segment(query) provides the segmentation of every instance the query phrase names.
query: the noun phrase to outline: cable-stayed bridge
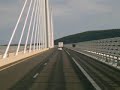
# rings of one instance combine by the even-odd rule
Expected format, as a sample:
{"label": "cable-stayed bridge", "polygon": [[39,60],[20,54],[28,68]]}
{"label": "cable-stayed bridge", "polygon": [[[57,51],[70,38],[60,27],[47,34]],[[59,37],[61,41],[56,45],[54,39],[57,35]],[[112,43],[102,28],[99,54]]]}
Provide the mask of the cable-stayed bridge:
{"label": "cable-stayed bridge", "polygon": [[[5,50],[4,49],[4,53],[1,53],[0,58],[0,90],[120,90],[120,37],[112,38],[97,40],[81,42],[78,43],[66,44],[62,50],[58,50],[58,46],[54,46],[54,34],[53,27],[52,10],[50,5],[49,4],[49,0],[24,0],[24,4],[22,8],[19,16],[8,43]],[[14,46],[12,42],[16,38],[15,36],[19,30],[18,28],[21,22],[21,20],[23,20],[23,24],[20,35],[19,34],[17,38],[19,38],[18,43]],[[15,49],[11,53],[11,48]],[[28,6],[27,10],[26,11],[27,4]],[[26,15],[24,15],[24,12],[26,12]],[[24,42],[21,41],[26,41]]]}

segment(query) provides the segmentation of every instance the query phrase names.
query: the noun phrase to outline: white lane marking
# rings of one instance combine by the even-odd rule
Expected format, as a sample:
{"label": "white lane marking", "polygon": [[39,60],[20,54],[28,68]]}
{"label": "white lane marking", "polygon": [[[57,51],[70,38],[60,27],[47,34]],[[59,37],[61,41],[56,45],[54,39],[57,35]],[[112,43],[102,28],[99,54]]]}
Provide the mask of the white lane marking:
{"label": "white lane marking", "polygon": [[65,50],[69,55],[71,54],[69,52]]}
{"label": "white lane marking", "polygon": [[72,58],[73,60],[78,67],[87,78],[89,80],[96,90],[102,90],[97,84],[89,75],[78,63],[72,56]]}
{"label": "white lane marking", "polygon": [[95,57],[85,53],[72,49],[71,50],[79,53],[87,56],[93,58],[93,59],[103,63],[104,64],[109,65],[109,66],[119,70],[120,68],[110,64],[103,61],[99,60]]}
{"label": "white lane marking", "polygon": [[67,53],[70,55],[70,53],[68,51]]}
{"label": "white lane marking", "polygon": [[46,66],[47,64],[48,63],[43,64]]}
{"label": "white lane marking", "polygon": [[38,55],[37,53],[36,55],[32,56],[20,61],[10,65],[4,68],[0,69],[0,71],[2,71],[11,67],[23,62],[30,59],[31,58],[32,58]]}
{"label": "white lane marking", "polygon": [[40,73],[36,73],[33,77],[35,79],[39,74]]}

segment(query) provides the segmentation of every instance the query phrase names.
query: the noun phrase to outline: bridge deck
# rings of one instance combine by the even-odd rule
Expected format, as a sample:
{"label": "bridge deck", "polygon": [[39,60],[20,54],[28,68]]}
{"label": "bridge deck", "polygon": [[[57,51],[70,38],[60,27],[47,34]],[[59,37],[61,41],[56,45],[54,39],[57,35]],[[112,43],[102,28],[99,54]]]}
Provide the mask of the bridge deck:
{"label": "bridge deck", "polygon": [[59,51],[56,49],[52,49],[48,51],[26,59],[29,59],[25,61],[18,64],[15,63],[8,68],[4,67],[0,71],[0,90],[9,90],[7,89],[16,90],[91,90],[100,89],[94,84],[93,86],[93,82],[91,85],[91,82],[87,75],[83,75],[85,74],[84,71],[82,71],[74,61],[76,61],[89,75],[89,77],[91,77],[93,81],[92,82],[95,81],[98,86],[99,86],[101,90],[119,90],[120,88],[120,71],[114,68],[110,67],[91,58],[84,55],[71,50],[67,49],[60,51]]}

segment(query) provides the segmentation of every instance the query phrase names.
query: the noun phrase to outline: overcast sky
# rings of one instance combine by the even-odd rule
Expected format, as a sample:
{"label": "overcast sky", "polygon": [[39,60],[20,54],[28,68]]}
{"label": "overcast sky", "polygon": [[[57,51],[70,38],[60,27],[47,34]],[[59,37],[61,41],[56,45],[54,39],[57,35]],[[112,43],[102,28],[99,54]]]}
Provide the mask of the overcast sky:
{"label": "overcast sky", "polygon": [[120,0],[51,0],[52,2],[54,14],[54,21],[55,33],[55,37],[57,37],[57,38],[71,34],[82,32],[90,30],[98,30],[107,29],[116,28],[120,28]]}
{"label": "overcast sky", "polygon": [[[49,0],[52,7],[53,12],[54,26],[55,39],[58,38],[72,34],[78,33],[86,31],[95,30],[99,30],[116,28],[120,28],[120,0]],[[18,17],[22,8],[22,6],[25,0],[0,0],[0,37],[2,36],[4,38],[0,38],[0,41],[5,42],[4,39],[7,41],[11,34],[10,33],[12,32]]]}

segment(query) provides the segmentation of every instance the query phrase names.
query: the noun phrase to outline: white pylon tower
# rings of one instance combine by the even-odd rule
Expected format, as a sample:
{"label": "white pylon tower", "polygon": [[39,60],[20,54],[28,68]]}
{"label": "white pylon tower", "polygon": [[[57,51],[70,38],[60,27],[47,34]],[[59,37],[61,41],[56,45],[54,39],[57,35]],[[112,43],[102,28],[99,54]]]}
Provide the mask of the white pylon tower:
{"label": "white pylon tower", "polygon": [[[23,27],[21,31],[20,37],[18,37],[19,39],[18,45],[15,55],[18,55],[20,50],[21,44],[23,39],[25,40],[24,45],[24,47],[23,54],[27,53],[25,52],[29,52],[29,53],[33,51],[40,50],[47,48],[53,48],[54,46],[53,28],[52,15],[52,13],[49,5],[49,1],[47,0],[25,0],[24,4],[19,17],[14,29],[12,35],[10,39],[7,47],[5,52],[3,56],[3,58],[6,58],[8,54],[9,50],[10,47],[16,33],[18,29],[19,24],[23,17],[25,17],[25,19]],[[26,16],[23,16],[26,8],[28,4],[28,8]],[[26,35],[26,38],[23,38],[24,35]],[[28,51],[28,47],[29,45],[29,49]],[[27,27],[28,24],[28,29]],[[26,31],[27,33],[24,32]]]}
{"label": "white pylon tower", "polygon": [[47,35],[47,40],[48,46],[47,44],[48,48],[52,48],[54,45],[53,46],[54,41],[53,36],[53,24],[52,26],[53,23],[51,19],[52,19],[51,15],[53,14],[49,11],[51,10],[49,4],[48,0],[45,0],[45,7],[46,11],[45,9],[46,13],[46,21]]}
{"label": "white pylon tower", "polygon": [[51,7],[50,19],[51,31],[51,48],[55,47],[54,46],[54,33],[53,20],[53,14],[52,9]]}

